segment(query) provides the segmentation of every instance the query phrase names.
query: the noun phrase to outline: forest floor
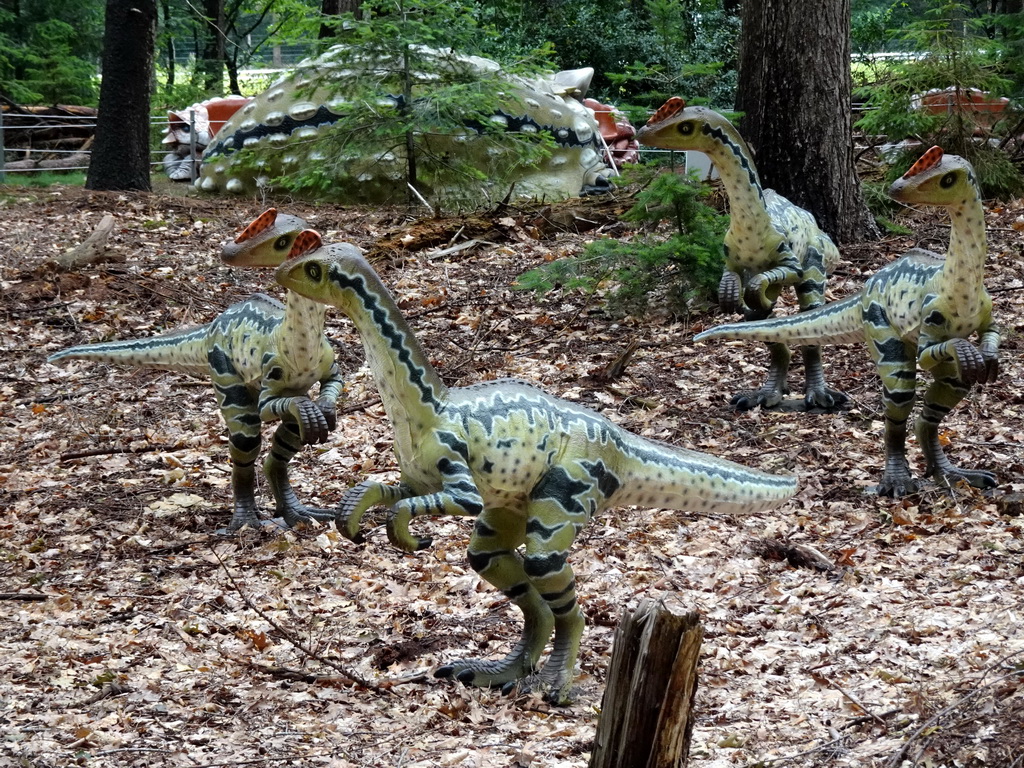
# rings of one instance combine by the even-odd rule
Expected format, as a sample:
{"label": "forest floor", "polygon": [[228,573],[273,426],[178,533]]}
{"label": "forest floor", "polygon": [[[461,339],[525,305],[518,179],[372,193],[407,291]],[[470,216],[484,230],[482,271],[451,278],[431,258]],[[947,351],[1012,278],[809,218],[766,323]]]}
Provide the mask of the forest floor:
{"label": "forest floor", "polygon": [[[878,380],[863,348],[825,349],[827,380],[852,396],[853,408],[836,415],[730,410],[729,394],[758,383],[767,357],[760,345],[692,343],[693,333],[723,321],[715,311],[640,319],[609,316],[596,296],[560,291],[543,297],[510,288],[519,272],[579,250],[588,239],[625,235],[616,218],[629,201],[580,202],[452,220],[416,220],[399,210],[369,211],[278,201],[281,210],[302,215],[330,241],[349,240],[367,249],[447,383],[457,386],[504,376],[524,377],[642,434],[801,479],[798,496],[779,510],[738,519],[645,509],[612,509],[583,532],[570,555],[587,621],[573,703],[567,707],[433,679],[430,671],[453,658],[502,655],[519,635],[519,613],[467,566],[465,552],[471,525],[465,518],[416,521],[435,543],[414,556],[392,549],[379,522],[360,547],[328,527],[217,536],[231,516],[226,434],[208,382],[175,374],[74,362],[47,364],[47,355],[71,344],[134,337],[204,321],[256,289],[280,295],[269,272],[225,269],[218,249],[263,208],[252,202],[55,188],[44,191],[0,189],[0,594],[0,764],[26,766],[500,766],[580,768],[589,760],[617,618],[645,597],[668,599],[701,613],[705,629],[691,761],[693,766],[1024,766],[1024,253],[1015,222],[1024,212],[1024,201],[990,208],[987,280],[1004,333],[1000,379],[971,393],[941,427],[954,462],[996,470],[1001,483],[993,493],[932,488],[896,502],[864,492],[880,478],[883,430]],[[347,381],[340,423],[328,444],[304,450],[293,463],[295,486],[303,501],[331,507],[356,481],[397,479],[390,431],[351,323],[334,312],[327,325]],[[832,300],[850,294],[873,272],[915,244],[944,251],[949,226],[941,214],[921,210],[900,218],[915,234],[842,249],[844,260],[829,289]],[[107,211],[117,218],[109,252],[125,260],[58,274],[45,262],[86,238]],[[777,555],[796,545],[812,546],[835,566],[824,571],[796,565]],[[623,375],[609,381],[604,372],[633,345]],[[483,242],[440,258],[436,250],[469,238]],[[799,392],[803,372],[795,365],[790,384]],[[920,453],[911,437],[912,462],[920,472]],[[590,231],[564,231],[574,218]],[[373,686],[352,684],[349,671]]]}

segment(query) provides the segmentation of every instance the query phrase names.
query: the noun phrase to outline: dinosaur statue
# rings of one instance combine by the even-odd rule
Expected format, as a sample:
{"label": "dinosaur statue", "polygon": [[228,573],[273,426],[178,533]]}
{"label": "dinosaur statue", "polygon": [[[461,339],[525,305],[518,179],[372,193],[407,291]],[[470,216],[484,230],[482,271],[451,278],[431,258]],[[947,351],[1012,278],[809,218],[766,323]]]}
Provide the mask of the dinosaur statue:
{"label": "dinosaur statue", "polygon": [[401,476],[397,486],[365,481],[347,492],[338,508],[338,528],[348,539],[359,540],[359,523],[366,509],[379,504],[391,505],[386,531],[391,542],[402,550],[415,551],[430,545],[430,539],[411,535],[409,521],[423,515],[464,515],[476,518],[468,552],[470,566],[520,608],[525,620],[523,635],[510,654],[500,661],[460,660],[441,667],[435,674],[479,686],[512,687],[535,672],[542,651],[554,632],[554,649],[542,672],[524,683],[547,688],[552,701],[566,701],[584,624],[567,555],[575,536],[594,515],[607,507],[634,504],[713,513],[736,514],[776,508],[795,493],[797,480],[752,470],[718,458],[636,436],[584,407],[550,396],[526,381],[507,378],[449,390],[431,365],[393,299],[371,266],[351,246],[327,245],[281,265],[276,279],[289,290],[339,308],[352,320],[362,338],[367,359],[396,434],[395,445]]}
{"label": "dinosaur statue", "polygon": [[[132,365],[210,376],[229,434],[234,510],[227,532],[259,524],[254,483],[254,465],[261,448],[261,422],[282,421],[274,433],[271,449],[262,467],[275,501],[276,514],[290,527],[309,519],[332,520],[334,511],[303,506],[288,481],[288,463],[304,444],[324,443],[336,424],[335,406],[344,385],[330,344],[324,335],[325,306],[289,292],[286,305],[259,292],[229,307],[210,323],[149,338],[76,346],[52,354],[47,361],[78,359],[102,363]],[[258,217],[225,251],[224,260],[230,264],[277,266],[293,248],[303,249],[310,235],[302,234],[305,223],[296,217],[278,217],[273,209]],[[314,382],[320,382],[319,397],[314,401],[306,395]]]}
{"label": "dinosaur statue", "polygon": [[[830,238],[818,228],[813,216],[774,191],[762,187],[750,149],[733,125],[720,114],[704,107],[686,106],[683,100],[675,96],[667,101],[640,130],[637,137],[642,145],[669,149],[699,151],[709,156],[717,168],[730,201],[731,222],[724,241],[725,269],[718,291],[719,304],[725,312],[742,312],[746,321],[768,318],[780,293],[787,286],[794,286],[801,311],[807,311],[823,304],[826,278],[838,259],[838,250]],[[786,381],[791,352],[784,343],[771,343],[768,378],[759,390],[739,392],[730,401],[738,410],[778,406],[789,390]],[[805,368],[805,407],[827,411],[839,410],[849,401],[845,394],[826,388],[819,346],[805,346],[801,349]]]}
{"label": "dinosaur statue", "polygon": [[[315,196],[352,204],[404,201],[407,195],[405,143],[382,139],[378,150],[368,151],[340,147],[333,125],[352,108],[352,98],[360,98],[353,89],[353,70],[374,71],[382,89],[376,105],[382,120],[400,120],[399,108],[407,104],[402,82],[394,76],[404,68],[377,51],[378,59],[359,58],[360,49],[337,44],[316,59],[305,60],[234,114],[204,152],[199,190],[252,197],[275,185],[274,179],[293,174],[310,163],[327,181]],[[493,124],[521,134],[547,134],[555,144],[549,157],[538,164],[524,165],[518,152],[506,151],[478,137],[468,118],[466,130],[454,136],[439,132],[415,136],[421,158],[417,186],[426,198],[456,201],[503,198],[512,186],[515,196],[558,199],[612,189],[596,119],[580,101],[589,86],[594,69],[582,68],[530,79],[503,73],[502,106],[491,119]],[[431,92],[437,88],[438,72],[448,72],[466,82],[501,70],[495,61],[445,50],[417,49],[417,57],[431,61],[434,72],[413,72],[412,98],[418,109],[426,109]],[[423,166],[422,158],[451,156],[477,169],[479,177],[433,179]]]}
{"label": "dinosaur statue", "polygon": [[[885,412],[885,466],[878,493],[900,497],[920,490],[920,482],[912,477],[905,453],[906,425],[915,400],[916,367],[931,371],[934,380],[925,392],[915,431],[926,460],[925,474],[948,486],[962,480],[975,487],[992,488],[997,482],[993,472],[959,469],[946,458],[937,430],[942,418],[962,400],[971,385],[991,383],[997,376],[1000,332],[991,315],[992,301],[983,284],[983,268],[987,252],[984,213],[974,172],[968,161],[932,146],[890,189],[890,195],[899,202],[944,206],[950,214],[952,227],[949,249],[945,256],[915,248],[871,277],[857,295],[790,317],[724,325],[698,334],[694,340],[736,338],[798,344],[835,344],[865,342],[882,380],[882,396]],[[979,333],[980,347],[967,340],[975,332]]]}

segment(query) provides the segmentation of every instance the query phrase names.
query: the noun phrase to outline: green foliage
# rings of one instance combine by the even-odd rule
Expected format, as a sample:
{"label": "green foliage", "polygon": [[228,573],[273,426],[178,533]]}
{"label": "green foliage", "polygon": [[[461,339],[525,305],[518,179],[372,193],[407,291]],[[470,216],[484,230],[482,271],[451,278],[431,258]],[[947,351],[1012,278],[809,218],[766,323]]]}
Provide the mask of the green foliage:
{"label": "green foliage", "polygon": [[55,103],[95,105],[97,96],[96,75],[103,30],[103,1],[98,0],[70,3],[60,0],[23,0],[0,8],[0,94],[19,103]]}
{"label": "green foliage", "polygon": [[[673,313],[686,313],[698,305],[712,303],[722,274],[724,258],[722,244],[729,220],[702,201],[710,191],[695,178],[662,171],[637,196],[635,204],[622,218],[641,224],[648,231],[661,222],[667,222],[674,231],[669,237],[646,231],[627,242],[605,238],[590,243],[579,257],[558,260],[529,271],[519,277],[516,287],[543,292],[557,288],[593,291],[609,287],[606,299],[610,311],[640,315],[649,312],[654,297]],[[634,175],[649,173],[649,168],[632,171]]]}
{"label": "green foliage", "polygon": [[894,142],[907,137],[917,137],[926,147],[937,143],[947,152],[964,156],[974,164],[984,195],[996,197],[1017,194],[1024,186],[1024,180],[1003,153],[983,140],[1007,130],[1011,121],[991,124],[972,112],[955,109],[947,113],[935,114],[912,108],[914,96],[932,89],[953,89],[964,91],[974,88],[999,96],[1009,92],[1014,84],[1004,74],[1001,49],[997,42],[983,36],[982,21],[970,16],[967,6],[948,0],[931,0],[923,18],[905,25],[901,35],[905,46],[922,54],[917,57],[892,63],[887,70],[885,79],[862,92],[867,96],[867,109],[856,125],[867,133],[885,135]]}
{"label": "green foliage", "polygon": [[[338,181],[361,174],[358,158],[398,157],[404,160],[406,182],[432,190],[432,202],[470,206],[488,201],[485,185],[506,192],[502,176],[538,163],[550,153],[554,140],[544,134],[508,131],[492,118],[501,106],[507,111],[517,97],[506,76],[471,65],[447,49],[449,45],[456,53],[488,33],[477,26],[466,6],[444,0],[366,0],[362,6],[367,18],[347,17],[341,47],[331,52],[331,66],[313,75],[308,87],[310,93],[319,88],[328,93],[328,100],[343,100],[346,114],[325,133],[323,161],[274,182],[300,193],[328,193]],[[479,196],[461,197],[468,188],[480,188]],[[333,74],[339,69],[350,74],[343,79]]]}
{"label": "green foliage", "polygon": [[65,103],[84,105],[92,105],[97,102],[98,92],[95,64],[72,54],[74,40],[79,33],[69,24],[55,19],[51,19],[32,26],[30,41],[30,53],[26,61],[24,86],[40,94],[43,102],[48,104]]}

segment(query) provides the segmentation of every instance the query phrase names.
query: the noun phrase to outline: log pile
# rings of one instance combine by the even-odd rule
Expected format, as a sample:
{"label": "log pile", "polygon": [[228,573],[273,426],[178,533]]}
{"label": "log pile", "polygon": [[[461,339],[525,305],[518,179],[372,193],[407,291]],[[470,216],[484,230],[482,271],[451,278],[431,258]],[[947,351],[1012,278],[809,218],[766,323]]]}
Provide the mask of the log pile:
{"label": "log pile", "polygon": [[41,170],[57,170],[87,166],[96,123],[97,109],[90,107],[64,105],[42,106],[19,105],[8,100],[0,99],[0,110],[2,114],[2,139],[0,145],[5,151],[4,169],[8,171]]}

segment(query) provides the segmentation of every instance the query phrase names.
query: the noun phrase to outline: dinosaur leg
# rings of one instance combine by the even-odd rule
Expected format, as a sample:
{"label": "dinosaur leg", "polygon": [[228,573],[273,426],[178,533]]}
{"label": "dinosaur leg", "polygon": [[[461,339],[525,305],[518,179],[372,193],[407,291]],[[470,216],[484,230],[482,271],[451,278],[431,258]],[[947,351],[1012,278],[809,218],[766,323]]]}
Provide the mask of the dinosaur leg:
{"label": "dinosaur leg", "polygon": [[[821,359],[821,348],[817,346],[805,346],[801,348],[805,371],[805,404],[808,409],[816,408],[829,412],[838,411],[850,401],[845,393],[831,389],[826,386]],[[813,247],[808,248],[801,281],[794,286],[801,312],[815,309],[824,303],[826,276],[824,265],[824,258],[820,249]]]}
{"label": "dinosaur leg", "polygon": [[270,452],[264,462],[263,469],[274,497],[276,514],[281,517],[290,528],[301,522],[308,522],[311,518],[322,521],[333,521],[336,515],[333,510],[307,507],[299,501],[288,479],[288,464],[302,446],[302,442],[298,425],[286,420],[278,426],[274,433]]}
{"label": "dinosaur leg", "polygon": [[883,339],[870,336],[868,347],[882,380],[882,398],[885,415],[885,463],[882,477],[877,488],[878,495],[900,497],[916,492],[921,484],[912,477],[906,455],[906,444],[907,422],[913,407],[916,383],[916,353],[912,345],[908,345],[895,335]]}
{"label": "dinosaur leg", "polygon": [[[229,449],[232,468],[232,490],[234,503],[233,516],[225,532],[234,532],[245,526],[257,528],[261,525],[255,495],[255,464],[259,455],[261,443],[261,423],[256,411],[256,401],[249,395],[247,405],[241,395],[247,391],[240,383],[235,391],[237,396],[228,404],[221,402],[221,410],[227,422],[229,433]],[[220,388],[216,387],[217,394],[220,400]]]}
{"label": "dinosaur leg", "polygon": [[916,422],[915,432],[926,460],[925,475],[931,477],[944,486],[951,487],[961,481],[978,488],[994,488],[998,482],[994,473],[982,470],[969,470],[961,469],[952,464],[945,454],[939,439],[938,428],[941,421],[967,394],[969,387],[958,378],[956,365],[949,362],[935,366],[932,370],[934,380],[925,393],[922,411]]}
{"label": "dinosaur leg", "polygon": [[498,508],[484,510],[477,518],[468,549],[469,563],[481,577],[500,590],[521,610],[524,616],[524,629],[519,641],[503,659],[494,661],[469,659],[455,661],[436,669],[435,676],[441,678],[454,678],[468,685],[481,686],[501,686],[518,681],[534,671],[556,623],[551,611],[525,572],[523,559],[516,551],[526,535],[526,520],[519,512]]}
{"label": "dinosaur leg", "polygon": [[787,384],[787,376],[791,354],[787,346],[782,343],[768,343],[770,358],[768,375],[764,383],[759,389],[739,392],[732,397],[731,405],[738,410],[743,411],[752,409],[759,406],[770,408],[781,403],[783,398],[789,391]]}
{"label": "dinosaur leg", "polygon": [[593,514],[607,502],[606,489],[601,487],[600,476],[586,461],[553,467],[532,491],[527,509],[524,569],[532,584],[546,604],[554,619],[554,638],[552,652],[538,676],[539,685],[547,691],[546,698],[554,704],[566,704],[569,700],[569,691],[585,624],[584,616],[577,600],[574,574],[568,562],[569,550],[577,535]]}

